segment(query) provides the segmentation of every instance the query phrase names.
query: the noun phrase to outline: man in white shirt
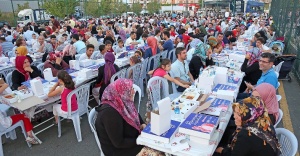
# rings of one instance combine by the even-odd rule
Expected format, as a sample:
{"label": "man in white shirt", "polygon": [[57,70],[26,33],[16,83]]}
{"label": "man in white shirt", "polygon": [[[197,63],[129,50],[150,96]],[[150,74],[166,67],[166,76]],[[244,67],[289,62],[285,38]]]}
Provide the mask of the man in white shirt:
{"label": "man in white shirt", "polygon": [[85,52],[81,49],[85,49],[86,47],[85,43],[83,41],[79,40],[79,35],[77,34],[73,34],[72,37],[72,41],[74,42],[73,46],[74,45],[76,49],[76,51],[78,54],[82,54]]}
{"label": "man in white shirt", "polygon": [[126,40],[125,45],[126,46],[130,46],[131,44],[136,45],[140,44],[136,41],[136,36],[135,32],[131,32],[130,35],[130,37]]}
{"label": "man in white shirt", "polygon": [[268,53],[273,51],[268,47],[265,45],[264,46],[265,42],[265,39],[263,37],[259,37],[258,39],[257,37],[256,43],[256,47],[258,47],[261,51],[263,53],[268,52]]}
{"label": "man in white shirt", "polygon": [[26,26],[22,29],[24,30],[24,34],[23,35],[26,40],[29,41],[32,39],[32,35],[34,32],[27,28],[29,27]]}
{"label": "man in white shirt", "polygon": [[92,36],[93,35],[89,32],[87,32],[86,31],[85,36],[86,41],[87,39],[86,44],[90,44],[94,45],[96,51],[98,51],[99,44],[96,38]]}
{"label": "man in white shirt", "polygon": [[53,48],[51,44],[50,43],[46,43],[45,40],[46,39],[42,36],[39,36],[38,38],[38,42],[35,42],[32,46],[33,51],[35,52],[48,53],[53,51]]}
{"label": "man in white shirt", "polygon": [[31,45],[32,45],[37,42],[37,38],[36,34],[32,34],[32,39],[30,41]]}
{"label": "man in white shirt", "polygon": [[90,44],[89,43],[86,47],[87,51],[86,49],[86,53],[82,54],[81,55],[79,59],[79,61],[87,59],[92,59],[92,57],[91,57],[94,51],[94,47],[95,49],[94,45]]}
{"label": "man in white shirt", "polygon": [[11,31],[8,31],[6,32],[7,36],[5,38],[7,42],[12,42],[13,38],[12,34],[11,36]]}

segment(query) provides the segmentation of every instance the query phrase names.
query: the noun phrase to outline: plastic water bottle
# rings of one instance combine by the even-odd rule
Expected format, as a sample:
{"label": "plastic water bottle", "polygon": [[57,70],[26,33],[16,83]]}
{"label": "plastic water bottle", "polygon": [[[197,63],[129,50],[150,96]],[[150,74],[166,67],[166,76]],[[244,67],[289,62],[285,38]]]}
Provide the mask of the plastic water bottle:
{"label": "plastic water bottle", "polygon": [[176,102],[174,110],[175,116],[176,119],[180,120],[180,111],[179,102]]}
{"label": "plastic water bottle", "polygon": [[199,76],[202,75],[203,71],[203,67],[201,67],[199,72]]}

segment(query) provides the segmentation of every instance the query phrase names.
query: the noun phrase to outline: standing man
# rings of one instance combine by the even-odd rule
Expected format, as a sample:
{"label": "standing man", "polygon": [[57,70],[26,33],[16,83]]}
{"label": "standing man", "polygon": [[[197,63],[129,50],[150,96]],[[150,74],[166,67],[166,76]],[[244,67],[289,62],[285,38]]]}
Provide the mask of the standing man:
{"label": "standing man", "polygon": [[54,16],[51,16],[50,19],[53,24],[53,26],[55,26],[58,30],[62,28],[61,27],[59,23],[55,18]]}

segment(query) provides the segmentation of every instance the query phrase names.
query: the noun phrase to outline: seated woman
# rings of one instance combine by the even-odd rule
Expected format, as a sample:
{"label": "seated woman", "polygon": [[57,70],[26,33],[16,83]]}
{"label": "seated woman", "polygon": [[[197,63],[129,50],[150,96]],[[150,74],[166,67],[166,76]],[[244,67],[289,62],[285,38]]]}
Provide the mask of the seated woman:
{"label": "seated woman", "polygon": [[76,48],[77,47],[73,46],[73,44],[69,44],[65,46],[63,50],[63,59],[68,65],[70,60],[74,60],[75,58],[76,52]]}
{"label": "seated woman", "polygon": [[175,39],[174,44],[175,42],[175,46],[176,48],[180,47],[184,47],[184,43],[182,41],[183,38],[182,35],[178,35]]}
{"label": "seated woman", "polygon": [[214,54],[215,53],[219,53],[218,54],[222,51],[222,46],[219,46],[218,44],[218,40],[214,37],[210,36],[212,37],[210,37],[207,39],[208,43],[208,44],[212,50]]}
{"label": "seated woman", "polygon": [[28,51],[26,46],[19,46],[18,49],[17,47],[15,52],[16,56],[26,56],[29,60],[31,64],[33,62],[32,58],[28,55]]}
{"label": "seated woman", "polygon": [[214,64],[212,58],[212,51],[210,47],[204,43],[200,43],[197,45],[192,58],[189,64],[189,70],[195,80],[196,79],[199,77],[201,66],[204,70],[204,68],[205,67],[202,61],[203,60],[205,60],[206,64],[206,66],[212,65]]}
{"label": "seated woman", "polygon": [[22,85],[22,83],[33,78],[40,77],[42,77],[41,73],[38,69],[38,68],[34,66],[30,66],[30,64],[29,59],[25,56],[17,56],[15,62],[16,70],[13,71],[12,76],[12,87],[11,85],[12,90],[21,90],[26,88],[26,87]]}
{"label": "seated woman", "polygon": [[[42,143],[34,134],[32,130],[33,129],[33,125],[31,123],[29,118],[24,115],[26,114],[18,114],[10,116],[7,116],[5,112],[0,111],[0,125],[5,128],[9,128],[10,127],[16,123],[20,121],[23,121],[24,126],[28,136],[25,140],[31,144],[40,144]],[[0,84],[0,94],[2,94],[7,87],[10,87],[6,84]]]}
{"label": "seated woman", "polygon": [[240,156],[252,155],[259,156],[278,156],[280,153],[280,145],[277,138],[276,139],[276,134],[275,130],[273,126],[270,122],[270,118],[269,118],[267,109],[262,101],[259,97],[255,97],[253,96],[240,101],[240,103],[234,103],[232,107],[234,112],[235,123],[237,127],[230,140],[228,146],[224,147],[218,147],[215,152],[223,156],[229,156],[233,155]]}
{"label": "seated woman", "polygon": [[[98,68],[98,76],[95,83],[98,84],[102,83],[101,84],[101,87],[99,91],[99,94],[95,95],[97,94],[93,94],[94,96],[94,97],[99,99],[101,100],[102,95],[106,87],[110,84],[110,80],[113,75],[120,70],[118,66],[114,64],[115,59],[114,54],[110,53],[106,53],[105,56],[105,64],[102,66]],[[99,98],[95,96],[99,95]]]}
{"label": "seated woman", "polygon": [[16,45],[15,43],[16,46],[11,50],[14,52],[16,52],[16,49],[21,46],[25,46],[28,51],[27,46],[25,39],[23,37],[19,37],[16,41]]}
{"label": "seated woman", "polygon": [[279,113],[279,106],[278,101],[276,95],[276,90],[273,86],[268,83],[263,83],[255,87],[252,93],[252,96],[260,97],[264,103],[268,111],[269,116],[273,125],[278,121]]}
{"label": "seated woman", "polygon": [[54,52],[52,52],[48,54],[48,58],[44,63],[44,69],[49,68],[51,68],[52,73],[54,77],[56,77],[59,70],[63,70],[63,69],[65,70],[69,68],[69,65],[63,60],[62,59],[60,55],[60,54],[57,53],[57,54]]}
{"label": "seated woman", "polygon": [[117,80],[108,86],[105,90],[102,97],[100,106],[96,107],[96,111],[98,112],[97,118],[95,122],[96,131],[101,145],[101,148],[105,156],[136,156],[134,155],[142,156],[142,154],[150,155],[151,154],[159,156],[163,154],[162,153],[152,150],[152,152],[148,152],[141,145],[137,145],[136,142],[137,137],[139,136],[141,132],[146,126],[137,111],[134,104],[134,98],[135,92],[133,88],[133,81],[131,80],[121,78]]}
{"label": "seated woman", "polygon": [[[61,114],[67,114],[68,112],[67,95],[75,89],[75,85],[73,81],[71,76],[65,71],[64,70],[60,70],[57,75],[58,81],[53,87],[49,90],[48,97],[51,97],[59,95],[61,96],[61,104],[54,104],[53,107],[53,112],[55,119],[55,124],[59,123],[58,122],[58,115]],[[77,99],[75,93],[71,98],[71,111],[73,112],[77,111],[78,107]]]}
{"label": "seated woman", "polygon": [[[261,76],[262,72],[259,68],[259,60],[260,54],[253,51],[252,53],[248,53],[246,56],[244,61],[241,67],[241,71],[245,73],[245,75],[242,81],[243,82],[245,81],[250,83],[254,85],[256,85],[256,84],[258,80]],[[241,85],[239,89],[239,93],[243,93],[245,91],[247,87],[245,83],[241,83]],[[257,49],[258,48],[253,48],[253,50]]]}
{"label": "seated woman", "polygon": [[[147,43],[151,50],[152,54],[151,56],[153,56],[160,52],[159,48],[158,47],[158,43],[156,38],[152,36],[151,36],[147,38]],[[146,55],[147,53],[148,48],[146,51]]]}

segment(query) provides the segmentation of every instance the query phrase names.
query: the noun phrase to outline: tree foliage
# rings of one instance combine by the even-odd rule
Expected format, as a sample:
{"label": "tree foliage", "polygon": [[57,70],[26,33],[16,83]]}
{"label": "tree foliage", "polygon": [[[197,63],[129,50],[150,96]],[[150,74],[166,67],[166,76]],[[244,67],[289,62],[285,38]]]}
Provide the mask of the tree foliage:
{"label": "tree foliage", "polygon": [[88,15],[95,17],[97,17],[101,15],[100,6],[99,2],[97,1],[99,0],[90,0],[84,3],[85,7],[85,14]]}
{"label": "tree foliage", "polygon": [[73,14],[75,11],[75,7],[79,5],[79,2],[75,0],[48,0],[44,2],[43,7],[44,8],[45,8],[47,13],[57,17],[63,18],[66,15]]}
{"label": "tree foliage", "polygon": [[158,13],[161,7],[161,4],[156,0],[152,0],[151,2],[147,4],[147,9],[149,12],[149,14]]}
{"label": "tree foliage", "polygon": [[22,10],[27,9],[31,9],[29,5],[29,2],[25,2],[22,6],[22,4],[17,4],[17,8],[16,13],[20,12]]}
{"label": "tree foliage", "polygon": [[140,13],[142,9],[142,8],[141,4],[137,3],[133,3],[131,7],[131,11],[137,14],[141,14]]}

